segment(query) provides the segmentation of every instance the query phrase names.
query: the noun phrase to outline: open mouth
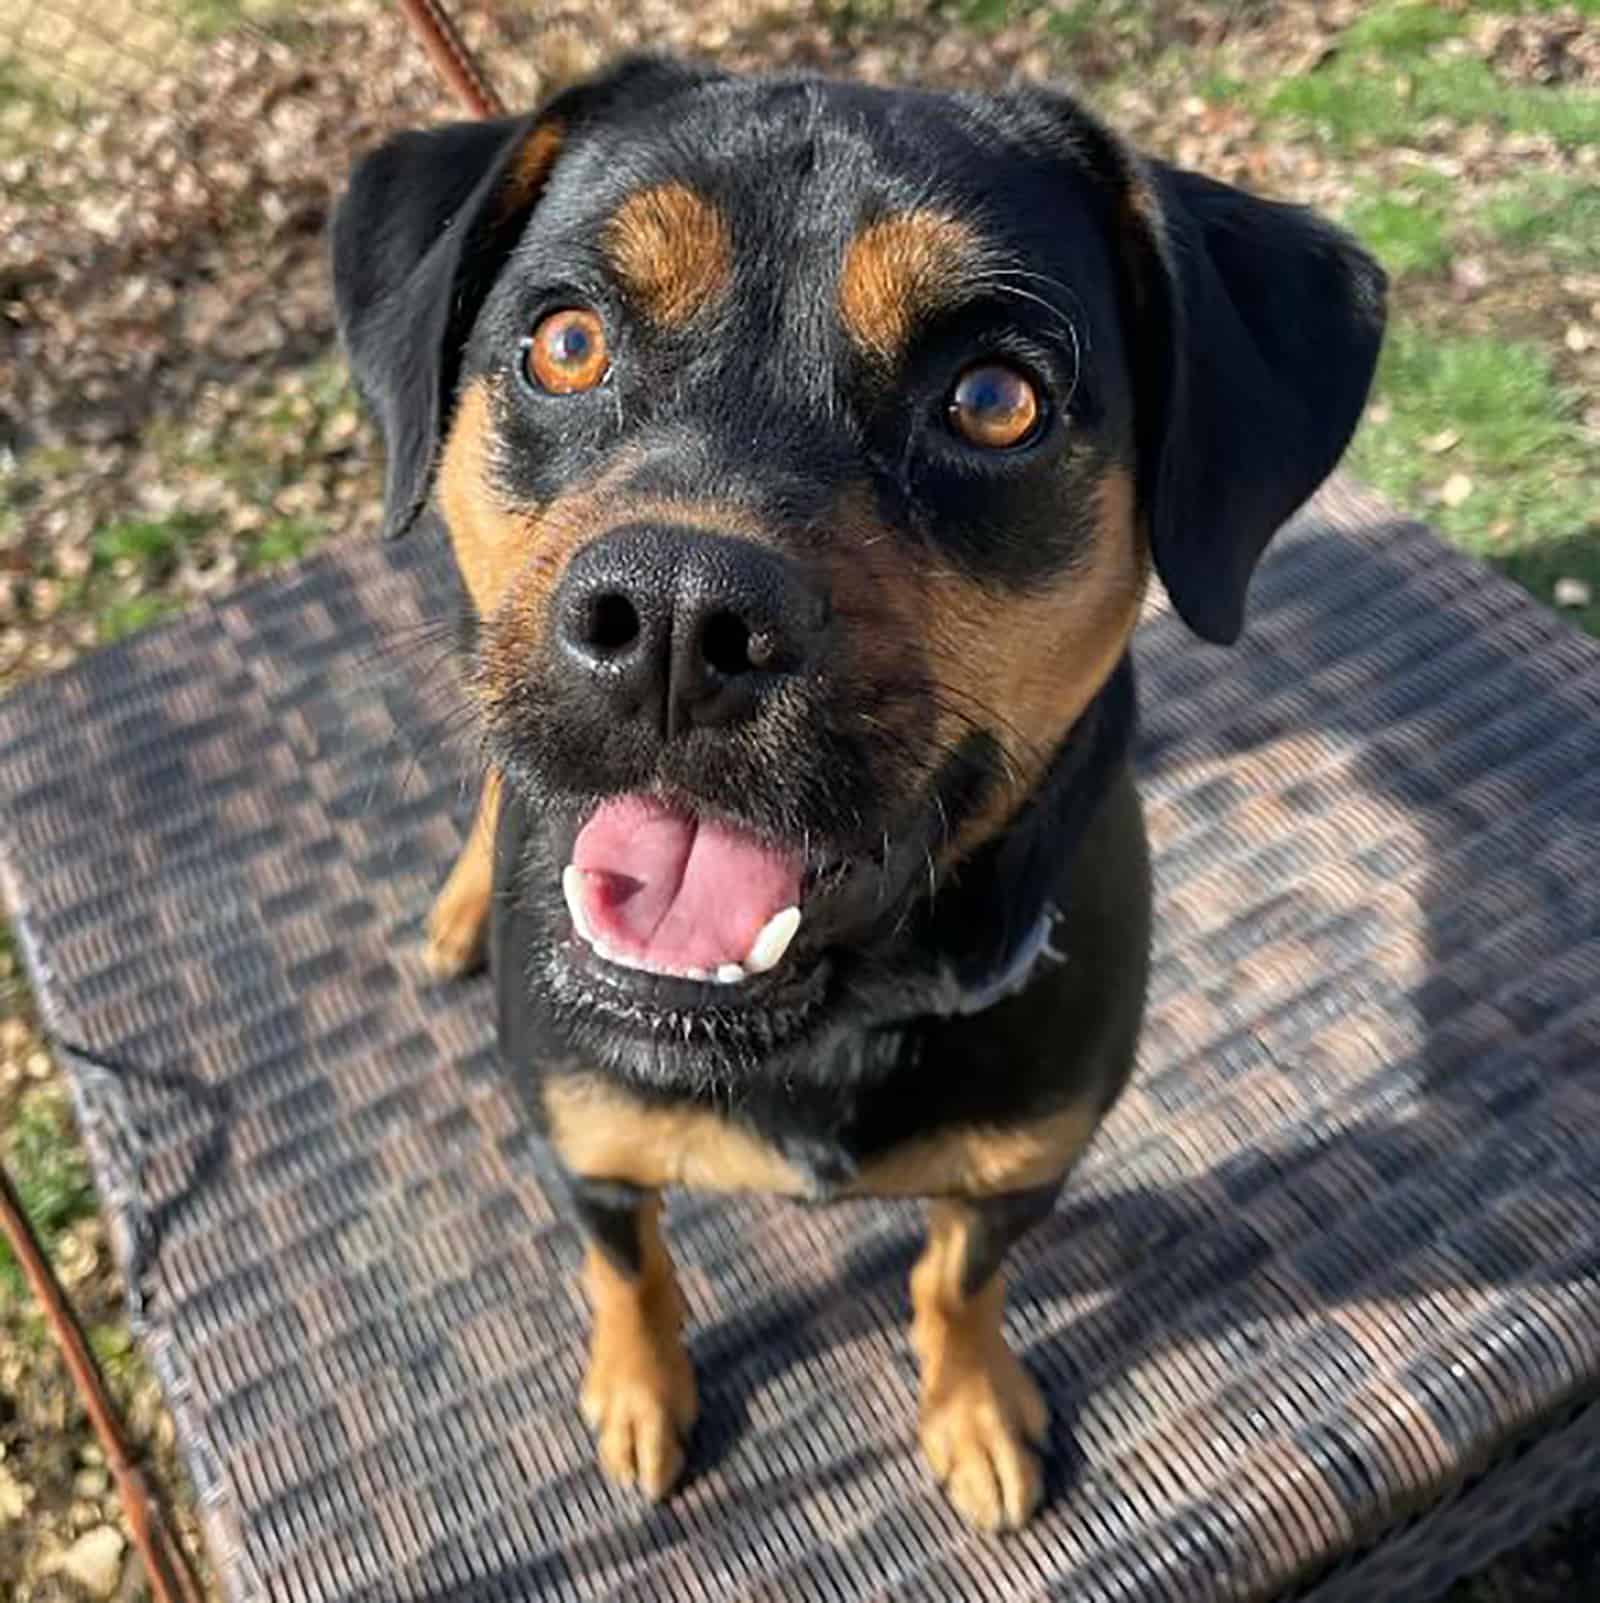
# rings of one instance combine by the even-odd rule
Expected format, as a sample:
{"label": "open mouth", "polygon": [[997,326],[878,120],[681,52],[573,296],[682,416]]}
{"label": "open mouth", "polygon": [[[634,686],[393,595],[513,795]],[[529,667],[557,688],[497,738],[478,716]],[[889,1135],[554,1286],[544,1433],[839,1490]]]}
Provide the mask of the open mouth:
{"label": "open mouth", "polygon": [[635,794],[607,799],[579,830],[561,880],[576,943],[600,968],[736,990],[780,972],[801,926],[806,864],[802,852],[773,845],[737,825],[678,812],[653,797]]}

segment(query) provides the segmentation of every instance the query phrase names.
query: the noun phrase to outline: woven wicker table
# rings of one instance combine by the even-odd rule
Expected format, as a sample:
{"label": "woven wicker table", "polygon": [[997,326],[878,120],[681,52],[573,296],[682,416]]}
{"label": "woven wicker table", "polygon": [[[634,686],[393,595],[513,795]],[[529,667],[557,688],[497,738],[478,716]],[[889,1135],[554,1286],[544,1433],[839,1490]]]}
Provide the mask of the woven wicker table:
{"label": "woven wicker table", "polygon": [[764,1200],[675,1197],[670,1206],[705,1403],[691,1480],[655,1511],[602,1481],[574,1406],[584,1327],[572,1233],[546,1202],[525,1124],[496,1064],[486,986],[427,982],[418,961],[418,924],[467,814],[462,706],[431,626],[451,605],[441,541],[335,547],[298,571],[111,649],[0,703],[0,870],[48,1026],[72,1078],[148,1347],[175,1412],[225,1591],[232,1600],[657,1599],[1359,1599],[1419,1603],[1600,1488],[1600,648],[1384,507],[1336,483],[1305,513],[1263,569],[1247,643],[1230,654],[1198,645],[1158,611],[1141,633],[1146,791],[1163,914],[1141,1070],[1059,1208],[1014,1259],[1011,1331],[1055,1406],[1049,1506],[1024,1534],[998,1542],[964,1530],[916,1456],[904,1279],[917,1241],[914,1209],[878,1204],[817,1211]]}

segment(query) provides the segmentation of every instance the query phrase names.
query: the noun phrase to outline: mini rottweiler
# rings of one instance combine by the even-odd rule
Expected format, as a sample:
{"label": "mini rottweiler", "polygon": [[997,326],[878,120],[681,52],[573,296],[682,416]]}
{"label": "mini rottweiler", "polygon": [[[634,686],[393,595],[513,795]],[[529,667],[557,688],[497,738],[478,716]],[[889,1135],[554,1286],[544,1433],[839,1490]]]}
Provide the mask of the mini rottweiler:
{"label": "mini rottweiler", "polygon": [[533,115],[401,134],[358,163],[333,226],[336,295],[346,350],[387,442],[386,528],[398,536],[437,506],[464,582],[466,657],[491,769],[469,840],[430,918],[430,961],[445,974],[491,960],[502,1049],[569,1184],[595,1323],[581,1402],[609,1476],[659,1497],[678,1477],[698,1404],[657,1193],[671,1185],[830,1198],[929,1198],[930,1234],[910,1282],[923,1450],[960,1510],[985,1528],[1018,1526],[1037,1504],[1046,1404],[1003,1337],[1003,1255],[1043,1215],[1131,1071],[1142,1011],[1151,923],[1146,846],[1129,760],[1136,705],[1129,647],[1152,566],[1186,624],[1211,643],[1237,638],[1252,570],[1271,536],[1337,462],[1364,405],[1382,336],[1385,279],[1348,237],[1314,216],[1137,155],[1074,100],[1042,91],[970,96],[741,75],[638,58],[561,93]]}

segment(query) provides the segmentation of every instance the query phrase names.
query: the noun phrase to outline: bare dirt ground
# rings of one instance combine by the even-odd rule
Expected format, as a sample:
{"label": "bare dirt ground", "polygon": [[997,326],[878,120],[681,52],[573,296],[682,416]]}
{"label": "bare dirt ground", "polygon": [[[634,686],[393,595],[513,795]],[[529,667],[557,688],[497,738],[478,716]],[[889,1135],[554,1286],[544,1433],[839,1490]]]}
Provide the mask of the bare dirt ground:
{"label": "bare dirt ground", "polygon": [[[238,0],[152,0],[123,10],[0,0],[0,687],[63,665],[82,651],[300,554],[329,533],[377,527],[377,450],[334,348],[322,231],[348,159],[391,128],[451,114],[421,53],[378,0],[297,9]],[[1396,335],[1355,467],[1593,629],[1600,629],[1600,531],[1595,522],[1600,436],[1600,34],[1593,0],[1576,5],[1263,0],[711,0],[652,0],[624,9],[589,0],[457,10],[508,102],[529,104],[554,81],[621,49],[650,45],[752,67],[786,65],[873,78],[971,84],[1073,80],[1137,142],[1195,167],[1342,214],[1370,239],[1396,276]],[[11,1265],[0,1259],[0,1597],[27,1603],[145,1595],[103,1464]],[[0,937],[0,1139],[160,1480],[182,1491],[170,1419],[126,1332],[117,1277],[72,1127],[69,1099],[36,1027],[14,954]],[[1453,1603],[1544,1603],[1600,1596],[1600,1519],[1589,1513],[1456,1589]]]}

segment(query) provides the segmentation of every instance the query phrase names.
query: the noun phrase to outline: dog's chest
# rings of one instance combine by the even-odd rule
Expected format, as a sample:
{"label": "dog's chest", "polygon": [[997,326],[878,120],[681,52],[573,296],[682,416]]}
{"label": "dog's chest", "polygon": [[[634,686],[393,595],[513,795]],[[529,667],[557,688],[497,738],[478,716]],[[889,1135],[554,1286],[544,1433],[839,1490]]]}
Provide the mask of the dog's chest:
{"label": "dog's chest", "polygon": [[747,1120],[696,1104],[650,1102],[597,1075],[565,1074],[546,1079],[540,1089],[547,1135],[566,1169],[586,1179],[621,1182],[652,1190],[672,1186],[718,1191],[756,1191],[815,1201],[868,1197],[998,1194],[1035,1187],[1057,1176],[1093,1133],[1099,1109],[1086,1099],[1040,1117],[1002,1123],[955,1123],[865,1142],[851,1132],[796,1119],[765,1129]]}

